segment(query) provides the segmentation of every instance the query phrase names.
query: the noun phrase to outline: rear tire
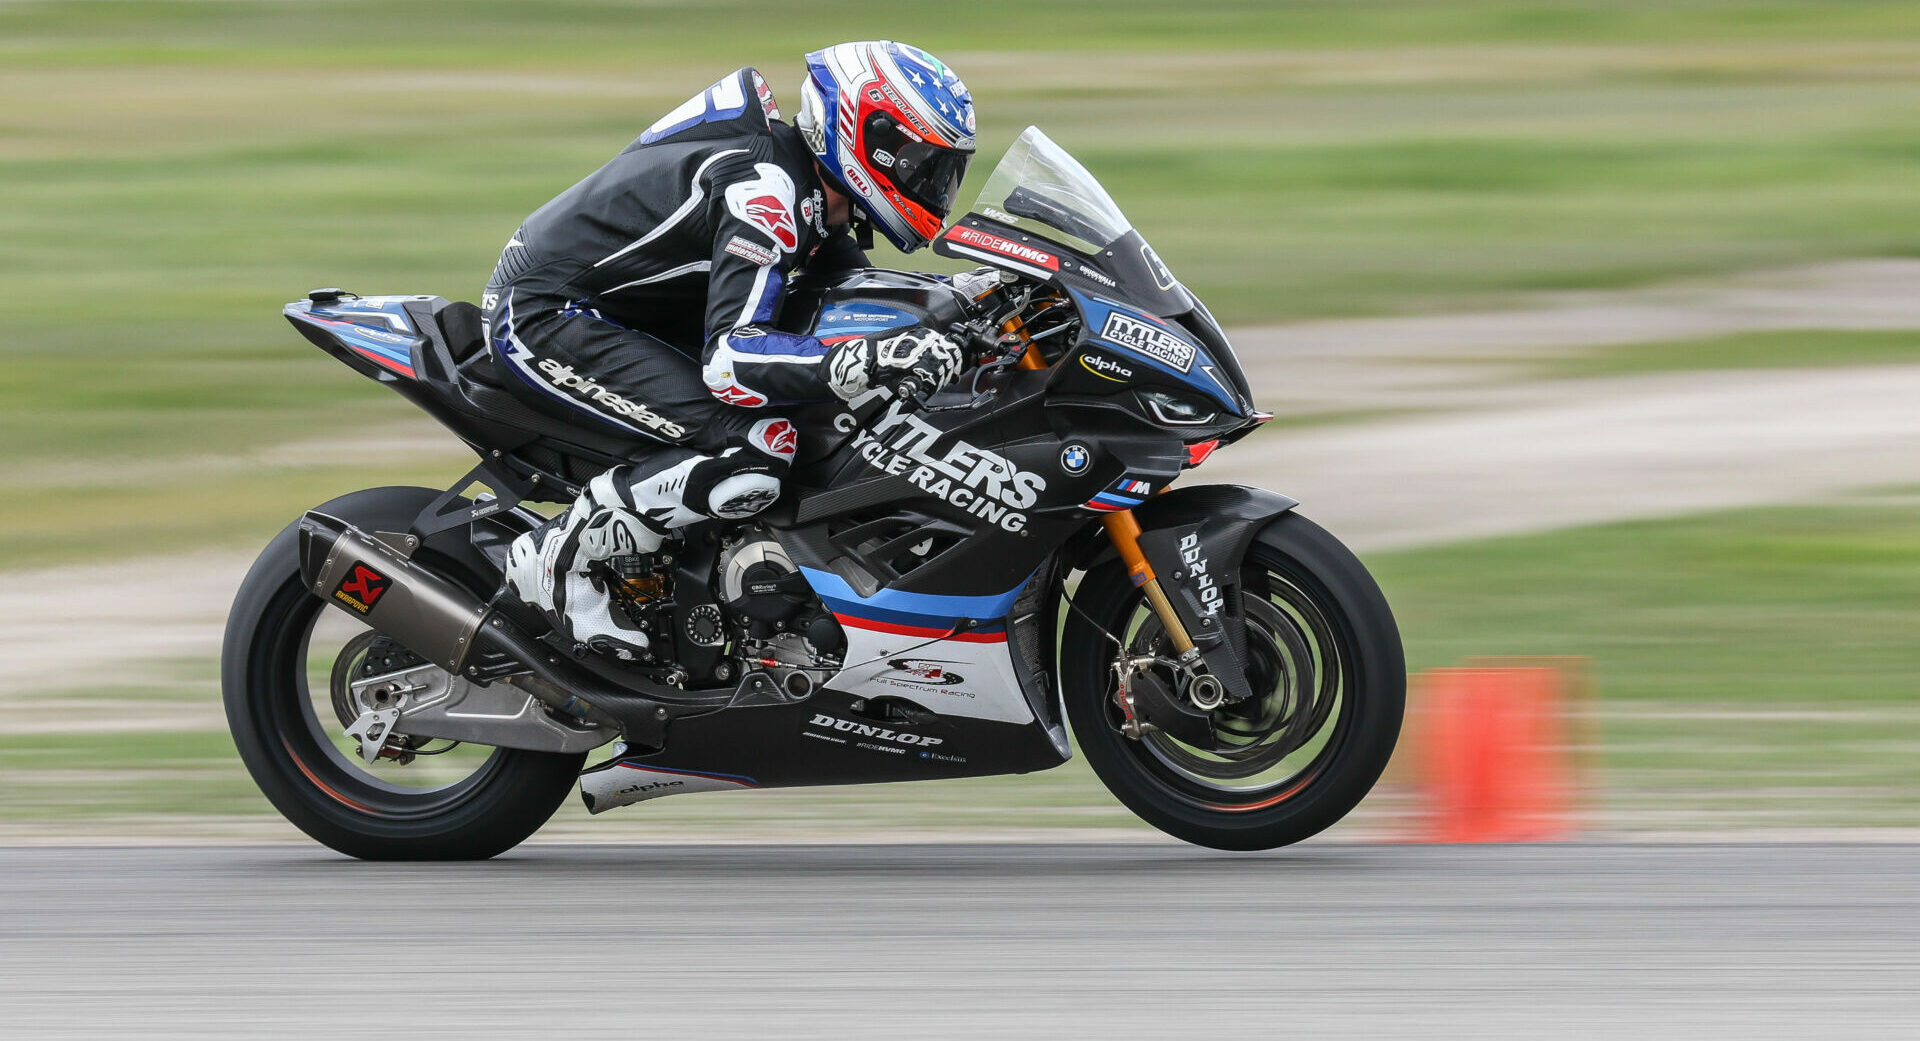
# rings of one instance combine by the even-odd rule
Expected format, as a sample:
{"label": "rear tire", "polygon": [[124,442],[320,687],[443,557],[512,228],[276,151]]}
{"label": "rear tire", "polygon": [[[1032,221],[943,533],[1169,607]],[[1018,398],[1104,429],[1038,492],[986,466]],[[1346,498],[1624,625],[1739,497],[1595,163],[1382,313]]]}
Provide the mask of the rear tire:
{"label": "rear tire", "polygon": [[[541,827],[568,795],[586,755],[497,749],[467,778],[438,788],[412,788],[384,783],[360,769],[327,740],[326,723],[316,718],[308,686],[306,644],[316,619],[332,609],[306,589],[299,574],[297,521],[269,543],[242,583],[229,618],[222,659],[223,697],[231,731],[243,761],[268,801],[305,834],[341,853],[368,860],[465,860],[490,858],[515,846]],[[392,487],[360,490],[317,508],[369,531],[405,531],[438,493],[424,488]],[[428,540],[413,559],[484,597],[490,595],[500,580],[483,556],[467,542],[464,528]]]}
{"label": "rear tire", "polygon": [[[1230,718],[1214,712],[1216,731],[1226,722],[1243,728],[1249,742],[1237,758],[1192,748],[1159,733],[1131,740],[1116,725],[1113,633],[1128,641],[1134,654],[1157,637],[1158,623],[1118,563],[1099,567],[1082,582],[1062,635],[1061,674],[1066,706],[1075,736],[1091,767],[1115,796],[1148,823],[1188,842],[1224,850],[1260,850],[1302,841],[1345,817],[1373,787],[1394,750],[1405,709],[1405,666],[1399,634],[1385,598],[1360,561],[1328,532],[1295,513],[1276,516],[1257,534],[1242,564],[1243,596],[1248,624],[1248,659],[1256,693]],[[1265,725],[1269,736],[1257,739],[1249,720]]]}

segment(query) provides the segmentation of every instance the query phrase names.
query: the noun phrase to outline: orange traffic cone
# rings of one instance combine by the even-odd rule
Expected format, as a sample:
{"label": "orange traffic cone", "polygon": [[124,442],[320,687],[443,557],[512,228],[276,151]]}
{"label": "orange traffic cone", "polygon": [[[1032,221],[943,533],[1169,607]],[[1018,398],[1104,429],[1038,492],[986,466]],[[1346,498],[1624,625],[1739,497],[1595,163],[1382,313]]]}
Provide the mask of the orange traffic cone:
{"label": "orange traffic cone", "polygon": [[1437,842],[1510,842],[1558,840],[1573,834],[1572,805],[1575,781],[1568,737],[1566,683],[1561,669],[1533,665],[1516,667],[1476,667],[1433,669],[1415,678],[1423,709],[1416,721],[1414,737],[1426,794],[1425,838]]}

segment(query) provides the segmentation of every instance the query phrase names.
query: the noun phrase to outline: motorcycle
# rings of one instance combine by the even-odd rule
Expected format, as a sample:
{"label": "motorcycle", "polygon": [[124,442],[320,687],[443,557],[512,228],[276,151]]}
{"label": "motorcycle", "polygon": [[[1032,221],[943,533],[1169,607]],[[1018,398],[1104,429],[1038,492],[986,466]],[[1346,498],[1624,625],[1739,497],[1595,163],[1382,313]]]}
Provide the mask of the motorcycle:
{"label": "motorcycle", "polygon": [[622,461],[631,443],[533,411],[504,388],[473,305],[427,296],[368,296],[318,289],[283,312],[314,345],[424,409],[476,452],[480,462],[449,488],[371,487],[323,503],[281,531],[246,575],[231,612],[221,664],[225,706],[242,760],[275,808],[317,841],[361,859],[464,859],[496,856],[538,830],[577,784],[591,812],[682,793],[953,778],[1050,770],[1080,749],[1109,791],[1144,820],[1185,841],[1232,851],[1270,848],[1307,838],[1344,817],[1374,785],[1398,740],[1405,686],[1402,645],[1388,604],[1359,559],[1279,493],[1236,485],[1171,485],[1265,421],[1222,329],[1075,159],[1030,127],[994,169],[976,205],[937,238],[934,252],[997,270],[964,290],[939,277],[871,268],[792,287],[781,325],[828,340],[932,326],[967,345],[975,367],[935,394],[908,383],[789,413],[799,450],[784,494],[759,516],[686,527],[658,553],[594,565],[626,615],[651,637],[651,657],[627,661],[567,638],[501,588],[508,545],[544,520],[527,502],[570,503],[585,481]]}

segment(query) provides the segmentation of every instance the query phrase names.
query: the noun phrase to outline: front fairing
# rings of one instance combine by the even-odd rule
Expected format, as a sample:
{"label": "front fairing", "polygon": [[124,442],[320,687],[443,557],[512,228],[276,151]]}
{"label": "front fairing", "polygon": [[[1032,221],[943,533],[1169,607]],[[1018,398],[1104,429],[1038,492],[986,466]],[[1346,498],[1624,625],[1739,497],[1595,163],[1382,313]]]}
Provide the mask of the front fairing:
{"label": "front fairing", "polygon": [[[1203,425],[1229,432],[1256,421],[1251,392],[1231,345],[1206,308],[1171,272],[1091,173],[1037,129],[1029,126],[994,169],[973,208],[936,241],[935,250],[942,255],[982,263],[1055,285],[1064,291],[1084,320],[1077,341],[1061,359],[1063,371],[1081,364],[1107,378],[1105,389],[1133,379],[1175,387],[1179,396],[1197,395],[1214,406],[1215,421]],[[1124,369],[1135,374],[1123,381],[1111,378]]]}

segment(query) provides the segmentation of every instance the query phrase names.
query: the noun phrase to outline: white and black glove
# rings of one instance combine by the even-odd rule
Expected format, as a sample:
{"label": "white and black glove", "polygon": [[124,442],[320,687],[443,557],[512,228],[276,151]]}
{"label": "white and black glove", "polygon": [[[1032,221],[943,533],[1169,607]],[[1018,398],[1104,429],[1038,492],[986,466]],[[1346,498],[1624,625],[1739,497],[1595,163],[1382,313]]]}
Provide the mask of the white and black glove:
{"label": "white and black glove", "polygon": [[826,358],[828,386],[835,395],[848,402],[878,385],[898,388],[910,382],[920,396],[930,395],[953,380],[963,368],[965,355],[957,343],[937,331],[915,328],[890,335],[883,339],[864,337],[848,340],[834,346]]}

